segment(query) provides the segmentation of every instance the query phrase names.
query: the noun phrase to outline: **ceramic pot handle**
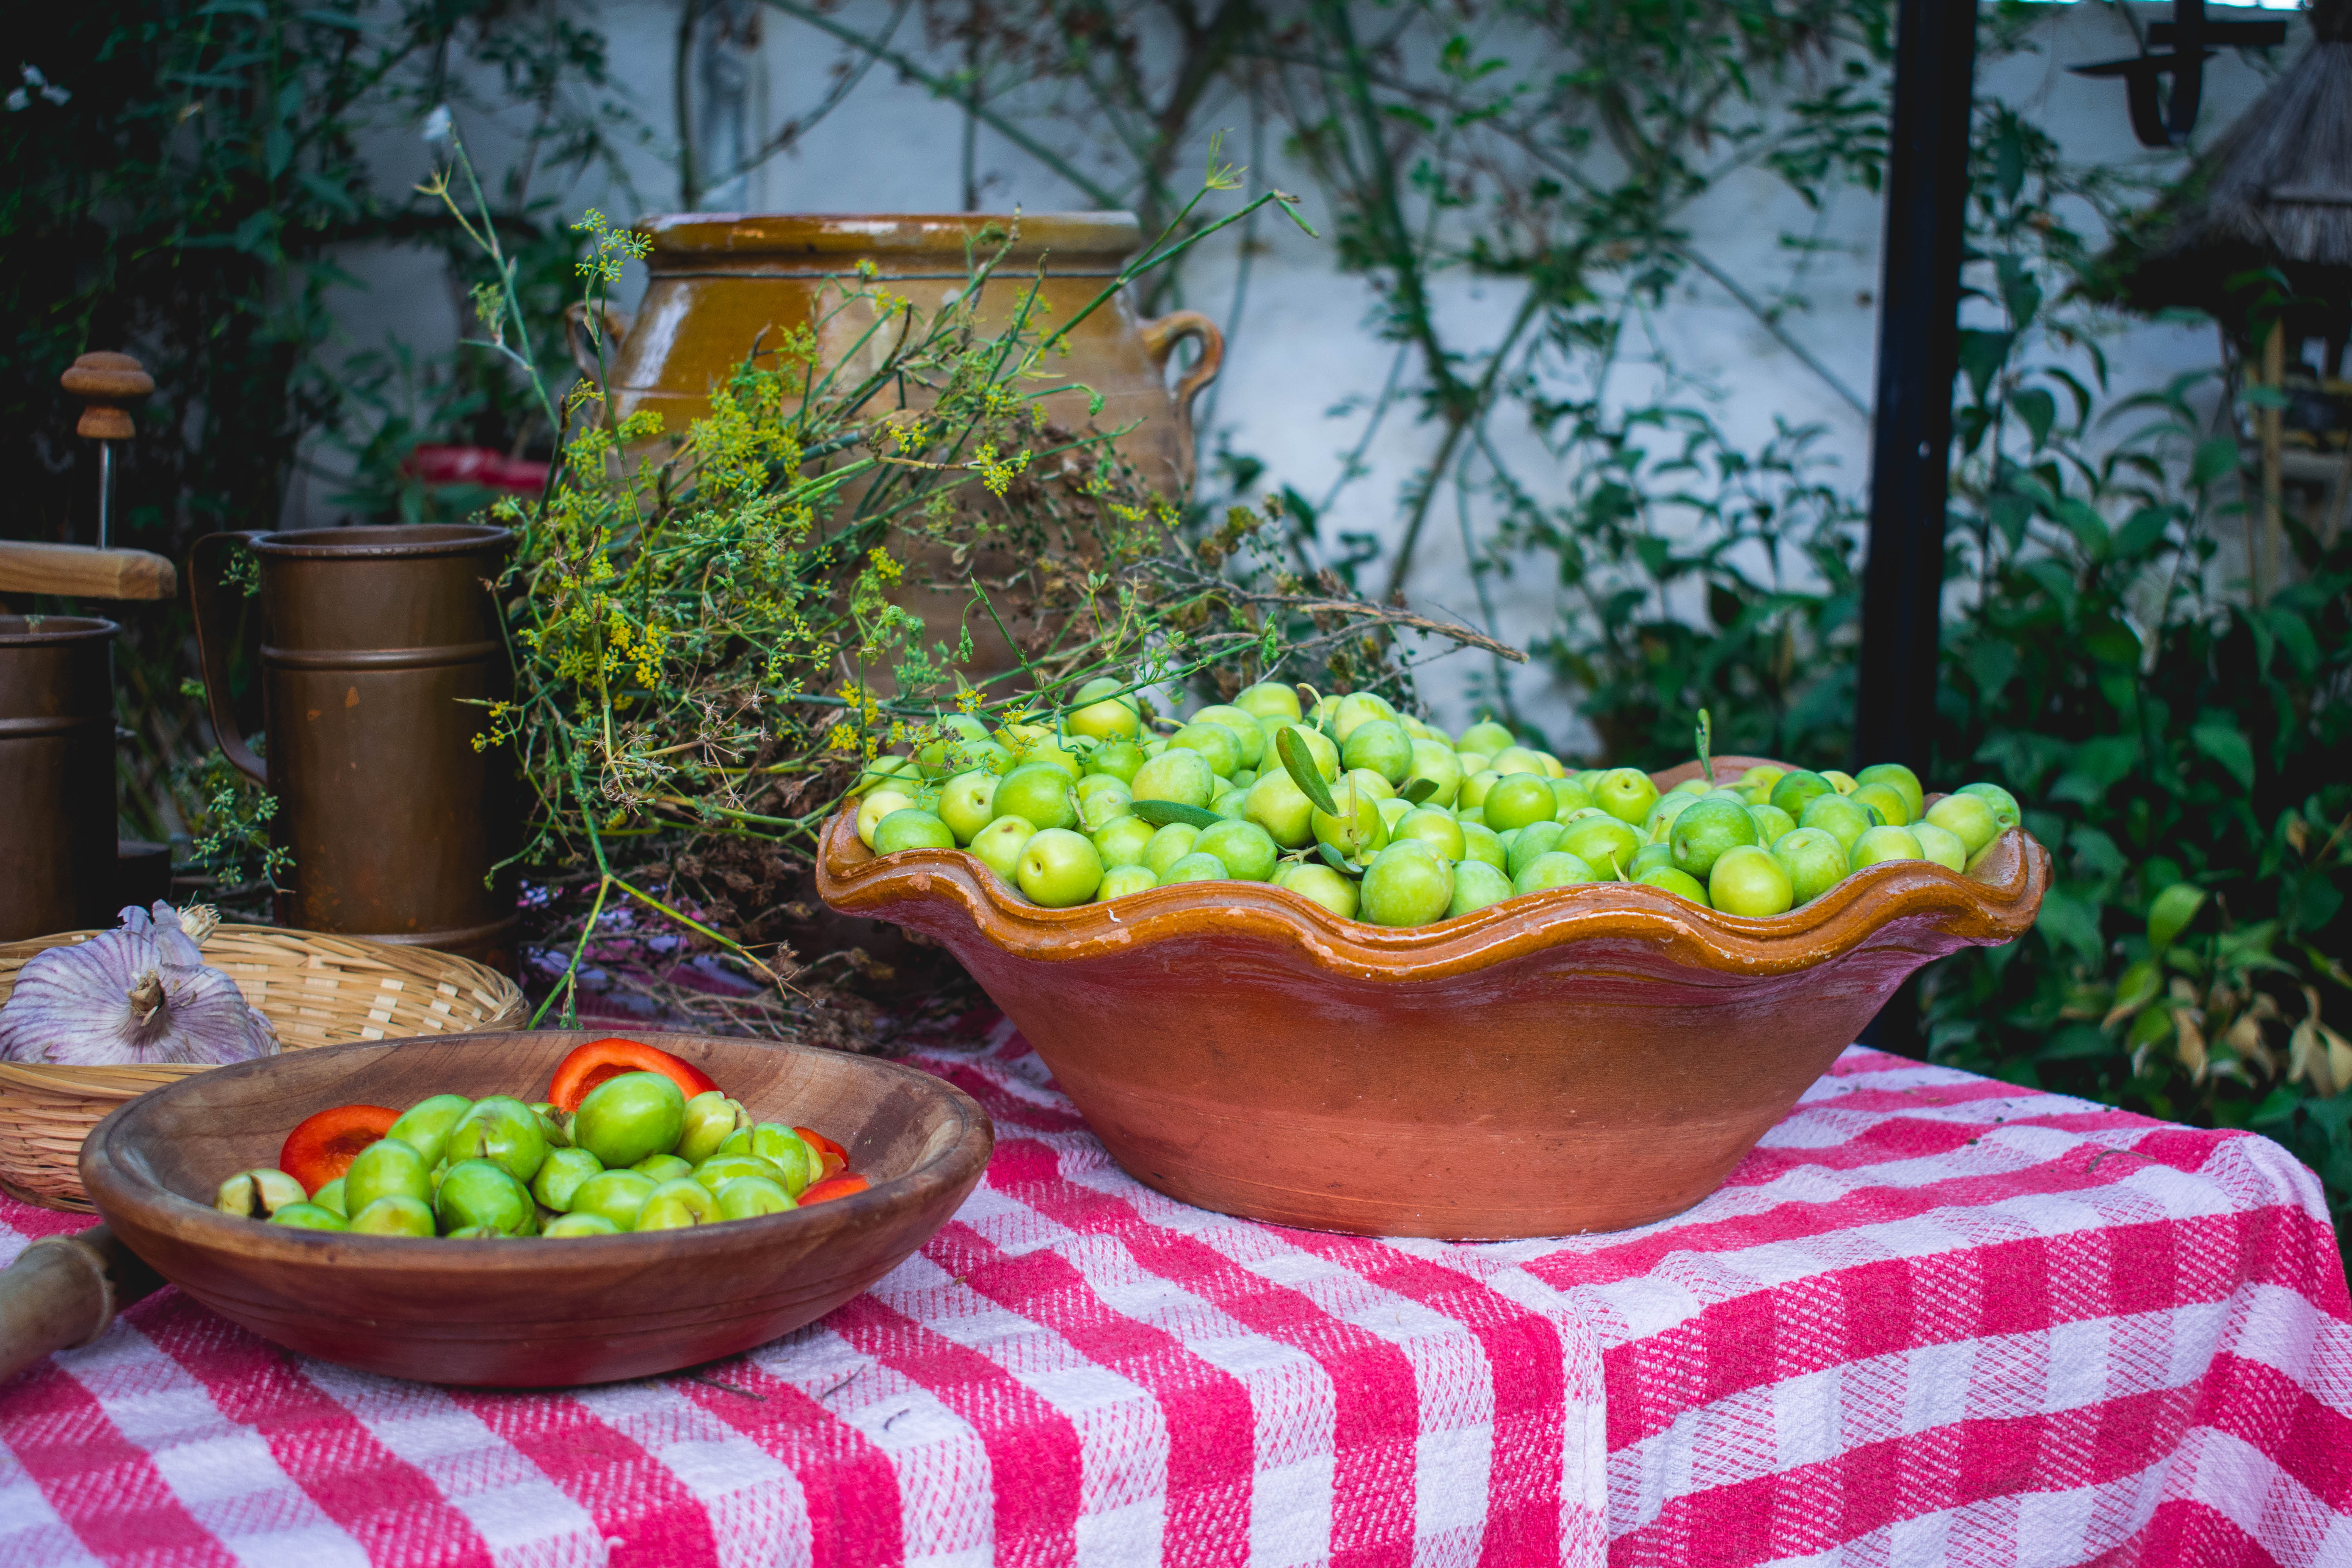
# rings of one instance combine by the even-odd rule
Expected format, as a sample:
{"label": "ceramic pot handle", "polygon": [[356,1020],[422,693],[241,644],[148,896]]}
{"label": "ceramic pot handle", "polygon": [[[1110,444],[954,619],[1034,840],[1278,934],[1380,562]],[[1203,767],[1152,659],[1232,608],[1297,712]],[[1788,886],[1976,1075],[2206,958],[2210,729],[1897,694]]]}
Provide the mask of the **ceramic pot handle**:
{"label": "ceramic pot handle", "polygon": [[1155,368],[1163,370],[1179,342],[1191,337],[1200,342],[1200,357],[1192,368],[1182,376],[1173,392],[1173,403],[1180,433],[1180,449],[1190,455],[1194,444],[1191,408],[1196,395],[1218,375],[1224,349],[1223,334],[1212,319],[1199,310],[1179,310],[1139,324],[1145,349]]}
{"label": "ceramic pot handle", "polygon": [[0,1276],[0,1382],[51,1352],[92,1343],[110,1326],[118,1311],[157,1289],[161,1279],[101,1224],[74,1235],[42,1237],[28,1245]]}
{"label": "ceramic pot handle", "polygon": [[266,763],[248,745],[238,725],[229,688],[229,639],[236,635],[240,616],[226,579],[226,567],[231,549],[249,546],[264,535],[258,530],[209,534],[198,540],[191,551],[188,572],[190,597],[210,714],[221,751],[237,768],[266,787],[268,781]]}
{"label": "ceramic pot handle", "polygon": [[[566,341],[571,353],[582,375],[593,385],[604,385],[604,366],[599,363],[597,340],[592,340],[589,330],[589,303],[576,300],[565,307]],[[606,357],[619,350],[632,324],[630,318],[608,305],[600,307],[600,340],[610,347]]]}

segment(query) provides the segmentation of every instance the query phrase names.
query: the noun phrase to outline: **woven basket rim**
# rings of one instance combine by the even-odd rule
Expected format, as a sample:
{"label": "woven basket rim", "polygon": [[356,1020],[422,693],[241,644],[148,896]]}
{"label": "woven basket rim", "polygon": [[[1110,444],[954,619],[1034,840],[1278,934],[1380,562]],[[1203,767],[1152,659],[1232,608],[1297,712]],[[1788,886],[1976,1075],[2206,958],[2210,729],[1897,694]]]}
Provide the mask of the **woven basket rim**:
{"label": "woven basket rim", "polygon": [[[496,1005],[478,1028],[488,1026],[526,1001],[520,986],[509,976],[462,955],[296,928],[226,921],[208,935],[204,948],[206,960],[230,974],[252,963],[252,957],[213,948],[222,937],[278,949],[287,954],[322,958],[353,978],[373,973],[409,977],[472,991]],[[71,1066],[56,1064],[0,1062],[0,1083],[44,1094],[77,1094],[89,1099],[127,1100],[166,1081],[209,1069],[208,1065],[173,1063]],[[104,932],[77,929],[0,944],[0,1002],[13,987],[14,973],[41,951],[83,942]],[[326,996],[267,998],[261,1009],[276,1026],[295,1018],[314,1018],[331,1010]],[[280,1048],[315,1048],[287,1041]]]}

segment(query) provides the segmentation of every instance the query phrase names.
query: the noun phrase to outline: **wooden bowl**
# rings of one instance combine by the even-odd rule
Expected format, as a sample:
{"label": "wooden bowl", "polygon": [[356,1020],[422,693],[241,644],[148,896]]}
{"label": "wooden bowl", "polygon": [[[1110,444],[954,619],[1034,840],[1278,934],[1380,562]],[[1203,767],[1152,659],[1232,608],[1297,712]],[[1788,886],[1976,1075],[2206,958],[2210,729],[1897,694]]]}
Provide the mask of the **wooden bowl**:
{"label": "wooden bowl", "polygon": [[[1026,902],[966,851],[923,848],[877,860],[841,815],[822,839],[817,887],[835,909],[916,929],[950,949],[1026,1036],[1119,1163],[1140,1181],[1188,1204],[1286,1226],[1361,1234],[1478,1239],[1619,1229],[1674,1215],[1715,1189],[1916,968],[1964,946],[2004,943],[2030,929],[2049,879],[2048,854],[2020,829],[1988,844],[1963,876],[1923,861],[1866,868],[1800,910],[1761,921],[1721,914],[1648,887],[1613,883],[1558,888],[1428,927],[1397,930],[1346,920],[1273,886],[1219,880],[1152,889],[1109,903],[1052,910]],[[1662,789],[1696,773],[1696,763],[1654,775]],[[1717,777],[1733,777],[1757,759],[1721,758]]]}
{"label": "wooden bowl", "polygon": [[648,1235],[588,1238],[458,1241],[306,1232],[222,1215],[210,1205],[218,1183],[239,1169],[275,1163],[286,1132],[313,1111],[351,1101],[404,1107],[437,1091],[541,1098],[555,1064],[593,1031],[545,1031],[450,1036],[316,1049],[215,1069],[147,1094],[107,1117],[82,1148],[82,1181],[114,1233],[159,1273],[223,1316],[296,1352],[370,1371],[433,1383],[516,1387],[589,1384],[655,1374],[733,1354],[808,1323],[878,1280],[943,1226],[980,1178],[993,1145],[991,1123],[974,1100],[934,1077],[895,1064],[805,1047],[651,1031],[631,1035],[695,1063],[761,1119],[807,1125],[842,1142],[872,1190],[781,1215]]}

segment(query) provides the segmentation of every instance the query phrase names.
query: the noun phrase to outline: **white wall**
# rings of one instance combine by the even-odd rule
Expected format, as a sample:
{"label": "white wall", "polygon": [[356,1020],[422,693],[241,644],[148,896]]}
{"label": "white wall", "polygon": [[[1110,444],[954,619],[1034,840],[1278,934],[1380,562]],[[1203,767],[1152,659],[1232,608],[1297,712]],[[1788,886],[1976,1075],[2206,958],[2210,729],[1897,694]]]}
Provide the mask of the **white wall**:
{"label": "white wall", "polygon": [[[1378,393],[1395,351],[1367,330],[1371,290],[1334,269],[1331,248],[1268,221],[1213,407],[1214,430],[1307,497],[1324,495],[1361,431],[1363,413],[1334,410]],[[1832,247],[1813,255],[1801,285],[1807,307],[1784,318],[1784,327],[1850,389],[1867,399],[1873,384],[1880,210],[1868,192],[1844,189],[1818,220],[1767,174],[1743,174],[1724,181],[1688,216],[1695,247],[1760,295],[1786,282],[1796,258],[1779,243],[1782,233],[1815,233]],[[961,206],[960,110],[877,67],[836,111],[746,180],[748,206],[778,211],[941,211]],[[1867,478],[1867,420],[1721,289],[1696,276],[1660,324],[1675,361],[1720,390],[1717,416],[1738,440],[1760,442],[1776,418],[1821,424],[1850,484],[1859,491]],[[2110,5],[2081,4],[2054,10],[2027,52],[1979,63],[1979,84],[2030,112],[2075,161],[2170,164],[2133,140],[2120,83],[2067,76],[2063,66],[2134,52],[2126,25]],[[433,262],[419,255],[381,249],[349,258],[367,289],[341,296],[340,320],[355,346],[397,332],[428,352],[453,341],[459,314]],[[597,12],[628,100],[662,139],[675,127],[670,84],[676,5],[653,0],[609,0]],[[780,13],[769,12],[748,101],[779,121],[815,104],[851,54],[840,44]],[[1397,536],[1399,488],[1433,450],[1436,432],[1413,423],[1410,405],[1391,411],[1371,452],[1371,474],[1349,487],[1326,527]],[[2118,386],[2151,385],[2217,357],[2210,332],[2121,322],[2108,351]],[[1067,183],[983,127],[979,145],[987,207],[1036,211],[1087,205]],[[1426,526],[1413,577],[1414,600],[1476,618],[1460,535],[1448,505]],[[603,184],[564,194],[565,207],[598,205],[618,216],[675,205],[675,175],[660,140],[635,148],[629,164],[637,199]],[[1497,584],[1497,635],[1525,643],[1556,625],[1559,607],[1539,571]],[[2207,141],[2263,89],[2263,78],[2232,53],[2210,61],[2198,142]],[[1508,287],[1452,279],[1440,286],[1444,317],[1467,328],[1506,321],[1517,300]],[[1226,244],[1204,256],[1188,276],[1189,304],[1229,316],[1239,250]],[[1527,714],[1565,742],[1579,734],[1568,695],[1538,670],[1520,676],[1519,697]],[[1477,668],[1466,655],[1433,667],[1423,686],[1444,722],[1462,723],[1460,685]],[[486,163],[510,148],[514,121],[460,110],[460,128]],[[390,179],[423,174],[426,150],[414,132],[394,129],[380,148]],[[834,15],[862,32],[877,32],[891,9],[883,0],[846,0]],[[294,500],[302,512],[325,521],[329,487],[314,482]],[[1083,166],[1100,158],[1067,128],[1056,146]],[[1286,189],[1312,193],[1312,184],[1277,163],[1267,174]],[[1306,215],[1328,234],[1331,226],[1310,194]],[[919,23],[910,15],[898,39],[919,46]]]}

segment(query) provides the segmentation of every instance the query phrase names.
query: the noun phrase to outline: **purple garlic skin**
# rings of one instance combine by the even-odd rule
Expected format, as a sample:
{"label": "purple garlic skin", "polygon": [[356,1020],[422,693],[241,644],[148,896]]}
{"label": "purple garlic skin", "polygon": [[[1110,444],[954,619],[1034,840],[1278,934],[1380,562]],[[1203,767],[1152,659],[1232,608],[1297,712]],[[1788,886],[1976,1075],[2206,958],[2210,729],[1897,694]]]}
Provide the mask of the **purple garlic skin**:
{"label": "purple garlic skin", "polygon": [[276,1053],[279,1045],[268,1019],[248,1005],[232,979],[203,963],[200,952],[168,903],[156,902],[149,911],[130,906],[120,912],[123,925],[77,945],[47,949],[24,965],[5,1006],[0,1006],[0,1059],[22,1063],[79,1066],[181,1065],[216,1066]]}

